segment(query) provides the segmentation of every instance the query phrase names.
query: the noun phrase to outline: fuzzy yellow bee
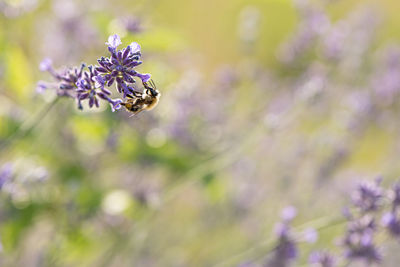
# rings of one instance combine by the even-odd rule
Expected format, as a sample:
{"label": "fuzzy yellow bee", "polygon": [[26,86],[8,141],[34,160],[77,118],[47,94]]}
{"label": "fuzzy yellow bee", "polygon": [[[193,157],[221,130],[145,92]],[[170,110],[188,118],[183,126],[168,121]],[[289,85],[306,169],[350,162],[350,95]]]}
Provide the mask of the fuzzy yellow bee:
{"label": "fuzzy yellow bee", "polygon": [[158,104],[161,94],[157,89],[155,84],[153,80],[148,81],[143,83],[144,87],[143,92],[135,92],[131,94],[127,95],[127,101],[120,104],[125,107],[126,110],[130,112],[134,115],[139,113],[144,110],[150,110],[154,108]]}

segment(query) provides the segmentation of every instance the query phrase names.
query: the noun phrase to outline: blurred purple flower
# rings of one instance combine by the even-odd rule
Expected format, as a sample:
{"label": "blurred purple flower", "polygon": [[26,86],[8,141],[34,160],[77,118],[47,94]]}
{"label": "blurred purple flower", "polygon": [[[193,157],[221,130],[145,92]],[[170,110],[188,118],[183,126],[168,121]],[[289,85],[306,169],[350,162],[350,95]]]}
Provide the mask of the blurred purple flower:
{"label": "blurred purple flower", "polygon": [[383,196],[383,189],[379,186],[382,179],[378,179],[374,182],[364,182],[360,184],[353,194],[352,197],[353,204],[363,212],[376,211],[380,207]]}
{"label": "blurred purple flower", "polygon": [[325,267],[334,267],[335,265],[335,258],[327,252],[323,251],[314,251],[316,252],[312,252],[309,257],[309,262],[312,266]]}
{"label": "blurred purple flower", "polygon": [[397,182],[393,187],[391,191],[392,195],[392,202],[393,210],[397,210],[397,209],[400,205],[400,182]]}
{"label": "blurred purple flower", "polygon": [[289,265],[292,261],[296,259],[298,255],[297,246],[295,242],[290,233],[290,226],[289,224],[294,217],[296,216],[297,212],[294,207],[286,207],[282,212],[282,216],[283,222],[276,224],[275,232],[278,238],[278,243],[273,252],[272,258],[268,261],[267,266],[270,267],[284,267]]}
{"label": "blurred purple flower", "polygon": [[289,221],[293,220],[296,216],[297,214],[297,210],[296,208],[292,206],[288,206],[283,209],[281,213],[281,217],[283,221]]}
{"label": "blurred purple flower", "polygon": [[383,57],[383,63],[380,65],[378,65],[378,70],[373,79],[372,83],[375,91],[380,100],[385,104],[390,104],[394,102],[394,97],[400,93],[400,50],[397,46],[393,48],[390,48],[385,51]]}
{"label": "blurred purple flower", "polygon": [[400,220],[396,214],[397,213],[392,212],[388,212],[384,214],[382,218],[382,224],[388,231],[390,235],[398,240],[400,240]]}
{"label": "blurred purple flower", "polygon": [[137,33],[142,32],[143,28],[142,26],[142,22],[138,17],[134,17],[132,16],[124,19],[122,19],[122,23],[125,27],[126,30],[131,33]]}
{"label": "blurred purple flower", "polygon": [[377,248],[374,243],[374,235],[377,230],[377,226],[373,217],[368,215],[365,215],[360,218],[355,219],[349,222],[347,229],[346,234],[343,240],[343,244],[345,251],[344,256],[352,261],[357,260],[363,261],[367,263],[376,263],[381,261],[382,257],[381,253]]}
{"label": "blurred purple flower", "polygon": [[311,243],[315,243],[318,239],[318,232],[313,228],[307,228],[303,233],[304,239],[306,242]]}
{"label": "blurred purple flower", "polygon": [[39,65],[40,72],[41,71],[50,71],[52,68],[52,60],[48,58],[45,58]]}
{"label": "blurred purple flower", "polygon": [[13,165],[11,163],[7,163],[3,165],[0,170],[0,190],[6,182],[10,180],[13,174]]}
{"label": "blurred purple flower", "polygon": [[42,94],[48,87],[47,83],[42,81],[39,81],[37,84],[36,91],[37,93]]}

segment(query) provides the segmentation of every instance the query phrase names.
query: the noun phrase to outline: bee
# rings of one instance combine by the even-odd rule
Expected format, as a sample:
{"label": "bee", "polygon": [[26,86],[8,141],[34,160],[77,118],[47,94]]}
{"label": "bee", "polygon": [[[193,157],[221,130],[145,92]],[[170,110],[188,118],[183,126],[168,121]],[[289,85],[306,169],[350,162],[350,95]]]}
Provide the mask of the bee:
{"label": "bee", "polygon": [[138,92],[136,91],[131,94],[128,94],[127,97],[128,98],[126,102],[122,102],[121,105],[125,107],[126,110],[132,113],[132,116],[137,114],[144,110],[150,110],[154,108],[158,104],[161,94],[157,89],[155,84],[153,80],[148,81],[150,82],[143,82],[144,87],[143,92]]}

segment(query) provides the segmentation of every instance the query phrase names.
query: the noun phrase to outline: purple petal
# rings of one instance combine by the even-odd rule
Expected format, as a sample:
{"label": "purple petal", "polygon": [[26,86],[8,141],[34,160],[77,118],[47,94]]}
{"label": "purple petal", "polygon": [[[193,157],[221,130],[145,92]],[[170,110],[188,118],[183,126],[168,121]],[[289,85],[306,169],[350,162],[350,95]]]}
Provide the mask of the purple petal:
{"label": "purple petal", "polygon": [[89,101],[89,106],[90,108],[93,107],[94,103],[94,98],[90,98]]}
{"label": "purple petal", "polygon": [[132,68],[141,64],[142,64],[142,61],[133,61],[127,64],[125,64],[125,67],[130,68]]}
{"label": "purple petal", "polygon": [[115,79],[113,78],[111,78],[107,83],[108,88],[109,87],[113,84]]}
{"label": "purple petal", "polygon": [[107,70],[103,67],[96,67],[96,70],[101,73],[106,73],[109,71]]}
{"label": "purple petal", "polygon": [[116,34],[109,36],[108,41],[106,44],[107,45],[111,48],[117,49],[116,48],[121,44],[122,44],[120,37]]}
{"label": "purple petal", "polygon": [[151,76],[151,74],[143,74],[137,73],[134,75],[138,77],[143,81],[141,82],[146,82],[150,80]]}
{"label": "purple petal", "polygon": [[130,45],[131,53],[134,54],[140,52],[141,48],[139,44],[135,42],[132,42]]}
{"label": "purple petal", "polygon": [[110,104],[111,106],[112,112],[114,112],[119,109],[121,108],[121,106],[122,100],[120,99],[109,99]]}
{"label": "purple petal", "polygon": [[131,48],[130,46],[127,46],[124,50],[122,58],[124,59],[124,60],[128,58],[129,54],[130,54]]}
{"label": "purple petal", "polygon": [[48,87],[46,83],[42,81],[40,81],[37,83],[36,92],[40,94],[44,93],[44,92]]}
{"label": "purple petal", "polygon": [[94,80],[101,86],[99,87],[104,87],[106,81],[105,80],[103,76],[99,75],[98,75],[94,77]]}

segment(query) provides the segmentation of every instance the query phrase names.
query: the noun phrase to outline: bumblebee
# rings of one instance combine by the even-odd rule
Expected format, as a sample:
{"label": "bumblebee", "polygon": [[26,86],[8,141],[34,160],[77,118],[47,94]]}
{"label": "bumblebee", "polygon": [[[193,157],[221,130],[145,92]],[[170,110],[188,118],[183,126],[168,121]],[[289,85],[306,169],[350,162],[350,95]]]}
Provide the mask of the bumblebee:
{"label": "bumblebee", "polygon": [[132,113],[132,116],[137,114],[144,110],[150,110],[154,108],[158,103],[161,95],[157,89],[155,84],[153,80],[148,81],[150,82],[143,82],[144,87],[143,92],[138,92],[136,91],[131,94],[128,94],[127,97],[128,98],[126,102],[122,102],[121,105],[125,107],[126,110]]}

